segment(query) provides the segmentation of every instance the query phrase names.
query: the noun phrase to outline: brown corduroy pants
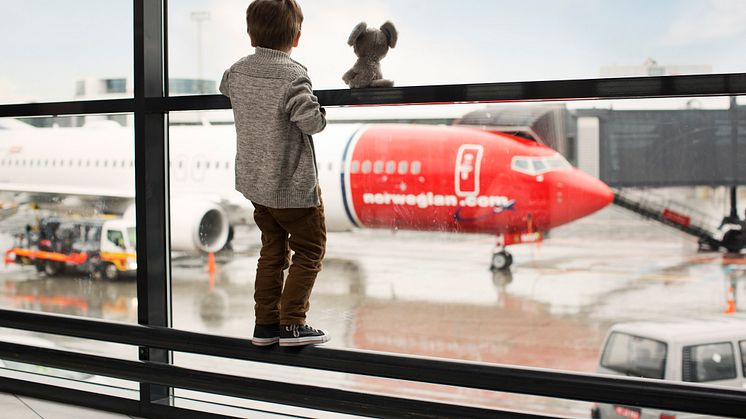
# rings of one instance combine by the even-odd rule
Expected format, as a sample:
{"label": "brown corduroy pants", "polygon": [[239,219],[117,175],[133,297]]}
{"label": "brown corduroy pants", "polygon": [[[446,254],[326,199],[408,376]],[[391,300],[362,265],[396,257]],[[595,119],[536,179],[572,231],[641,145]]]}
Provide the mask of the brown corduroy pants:
{"label": "brown corduroy pants", "polygon": [[[256,224],[261,231],[262,246],[257,266],[255,285],[255,310],[256,324],[266,325],[279,323],[283,325],[305,324],[306,314],[309,308],[309,300],[316,277],[321,268],[326,246],[326,230],[323,203],[319,207],[279,209],[270,208],[254,203],[254,217]],[[288,276],[284,280],[284,270],[289,268]],[[291,264],[291,249],[293,253]]]}

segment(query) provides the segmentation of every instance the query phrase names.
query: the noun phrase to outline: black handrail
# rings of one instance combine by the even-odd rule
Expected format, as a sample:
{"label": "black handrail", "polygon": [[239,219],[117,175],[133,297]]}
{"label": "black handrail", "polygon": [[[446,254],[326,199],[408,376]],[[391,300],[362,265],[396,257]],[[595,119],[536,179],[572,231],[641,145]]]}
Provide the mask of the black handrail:
{"label": "black handrail", "polygon": [[[617,99],[746,95],[746,73],[725,74],[611,78],[541,81],[417,86],[369,89],[342,89],[318,90],[314,92],[323,106],[394,105],[411,104],[477,103],[587,100],[594,99]],[[142,112],[157,113],[181,111],[230,109],[230,101],[222,95],[196,95],[192,96],[150,97],[141,98],[0,105],[0,117],[21,117],[45,115],[61,115]]]}
{"label": "black handrail", "polygon": [[14,310],[0,310],[0,327],[5,327],[127,344],[265,363],[300,367],[477,389],[600,402],[661,408],[682,411],[730,416],[740,416],[746,409],[746,392],[729,389],[632,378],[561,372],[523,367],[511,367],[475,362],[451,361],[440,359],[318,347],[268,349],[253,347],[248,340],[197,333],[168,328],[152,327]]}

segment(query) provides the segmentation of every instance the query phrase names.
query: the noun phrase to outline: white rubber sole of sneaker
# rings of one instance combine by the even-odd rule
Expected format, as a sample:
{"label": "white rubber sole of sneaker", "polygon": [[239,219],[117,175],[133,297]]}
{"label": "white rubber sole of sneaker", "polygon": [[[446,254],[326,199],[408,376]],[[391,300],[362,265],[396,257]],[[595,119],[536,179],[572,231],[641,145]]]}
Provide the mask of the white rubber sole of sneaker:
{"label": "white rubber sole of sneaker", "polygon": [[331,338],[327,335],[322,336],[317,336],[297,338],[279,338],[279,346],[298,346],[318,344],[322,344],[328,342]]}
{"label": "white rubber sole of sneaker", "polygon": [[279,341],[279,337],[269,338],[259,338],[253,337],[251,341],[253,345],[258,346],[268,346],[276,343]]}

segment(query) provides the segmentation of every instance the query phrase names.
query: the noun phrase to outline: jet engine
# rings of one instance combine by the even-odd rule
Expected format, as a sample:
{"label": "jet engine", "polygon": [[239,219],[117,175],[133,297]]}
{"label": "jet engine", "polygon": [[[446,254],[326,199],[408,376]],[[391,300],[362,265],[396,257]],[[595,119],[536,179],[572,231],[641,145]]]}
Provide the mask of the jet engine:
{"label": "jet engine", "polygon": [[230,228],[227,215],[221,207],[213,202],[175,199],[171,201],[171,250],[214,252],[221,250],[228,241]]}

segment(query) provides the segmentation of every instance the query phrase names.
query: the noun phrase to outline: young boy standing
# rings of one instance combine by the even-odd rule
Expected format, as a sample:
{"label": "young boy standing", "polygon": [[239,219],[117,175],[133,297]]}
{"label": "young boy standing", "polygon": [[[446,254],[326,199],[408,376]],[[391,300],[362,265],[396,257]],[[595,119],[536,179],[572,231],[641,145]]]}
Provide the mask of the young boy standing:
{"label": "young boy standing", "polygon": [[[304,66],[290,58],[291,50],[299,44],[303,14],[295,0],[253,0],[246,12],[248,32],[255,54],[242,58],[224,72],[219,91],[231,99],[237,134],[236,189],[249,199],[255,207],[254,219],[261,232],[262,246],[256,272],[255,289],[255,309],[256,323],[252,340],[254,345],[265,346],[279,342],[282,347],[323,343],[329,340],[328,335],[305,324],[310,295],[325,252],[326,232],[323,205],[321,201],[312,136],[326,127],[325,112],[313,94],[311,83]],[[283,271],[289,267],[289,273],[285,281]],[[290,250],[294,253],[290,263]]]}

